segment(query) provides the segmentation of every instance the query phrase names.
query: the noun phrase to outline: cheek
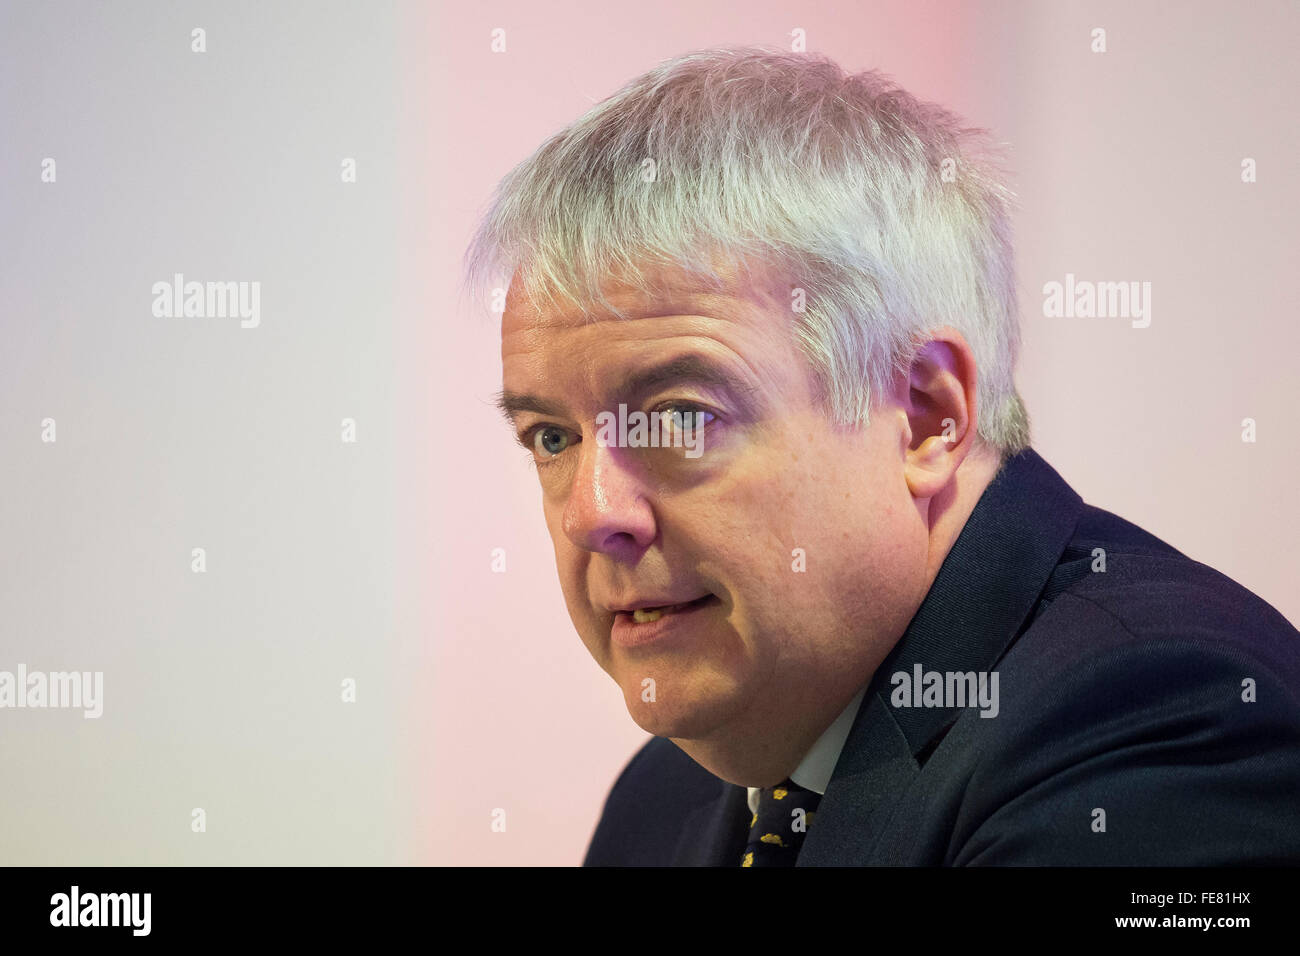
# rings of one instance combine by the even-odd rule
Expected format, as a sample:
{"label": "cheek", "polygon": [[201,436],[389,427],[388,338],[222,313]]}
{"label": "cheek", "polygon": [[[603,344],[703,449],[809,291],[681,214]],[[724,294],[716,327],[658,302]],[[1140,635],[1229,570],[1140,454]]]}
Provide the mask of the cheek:
{"label": "cheek", "polygon": [[708,490],[709,500],[699,509],[699,520],[711,523],[718,550],[743,563],[752,562],[759,568],[767,567],[772,556],[789,558],[790,551],[810,528],[809,514],[825,513],[820,499],[823,492],[817,471],[807,456],[796,454],[768,454],[747,463],[745,468],[735,468],[728,480]]}
{"label": "cheek", "polygon": [[[792,575],[791,602],[814,607],[831,602],[842,610],[847,606],[867,604],[883,615],[907,597],[925,564],[927,535],[899,470],[880,458],[872,458],[868,447],[828,443],[823,455],[807,457],[791,470],[785,493],[774,515],[775,526],[806,551],[806,572]],[[787,547],[786,571],[790,571]]]}

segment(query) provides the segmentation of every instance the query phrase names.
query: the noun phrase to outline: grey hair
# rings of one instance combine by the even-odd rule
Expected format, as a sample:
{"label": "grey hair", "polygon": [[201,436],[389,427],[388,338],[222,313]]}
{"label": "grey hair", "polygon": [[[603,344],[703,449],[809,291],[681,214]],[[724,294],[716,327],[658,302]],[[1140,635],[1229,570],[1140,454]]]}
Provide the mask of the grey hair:
{"label": "grey hair", "polygon": [[713,288],[729,285],[719,266],[774,268],[803,309],[792,303],[794,330],[828,412],[842,424],[867,424],[873,399],[886,394],[893,376],[907,368],[927,330],[949,324],[965,336],[977,362],[978,435],[1005,457],[1029,445],[1029,422],[1013,381],[1019,330],[1010,215],[1015,196],[1004,185],[988,135],[940,106],[919,101],[876,70],[848,75],[826,56],[749,47],[702,50],[667,61],[632,81],[547,141],[502,179],[465,255],[470,294],[481,298],[505,276],[516,276],[531,303],[599,303],[618,316],[602,290],[611,277],[654,297],[652,269],[672,265]]}

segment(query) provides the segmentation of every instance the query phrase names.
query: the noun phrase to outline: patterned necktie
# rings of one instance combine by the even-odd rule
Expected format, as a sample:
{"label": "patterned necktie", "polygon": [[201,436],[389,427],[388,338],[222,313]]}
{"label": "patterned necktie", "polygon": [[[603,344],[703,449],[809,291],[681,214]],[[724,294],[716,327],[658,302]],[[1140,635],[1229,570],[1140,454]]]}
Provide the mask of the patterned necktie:
{"label": "patterned necktie", "polygon": [[794,866],[808,827],[813,821],[821,796],[813,791],[800,787],[787,779],[777,786],[759,790],[757,812],[752,815],[748,842],[741,863],[741,867],[774,866]]}

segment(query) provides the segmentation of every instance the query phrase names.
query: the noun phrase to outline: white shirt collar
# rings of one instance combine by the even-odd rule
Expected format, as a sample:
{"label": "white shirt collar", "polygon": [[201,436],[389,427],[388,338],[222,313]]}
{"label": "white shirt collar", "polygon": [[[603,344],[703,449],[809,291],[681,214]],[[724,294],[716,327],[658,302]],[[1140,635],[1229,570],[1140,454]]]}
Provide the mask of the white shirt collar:
{"label": "white shirt collar", "polygon": [[[814,744],[794,771],[789,778],[796,784],[820,795],[824,795],[867,688],[864,686]],[[757,813],[759,787],[748,787],[748,803],[752,813]]]}

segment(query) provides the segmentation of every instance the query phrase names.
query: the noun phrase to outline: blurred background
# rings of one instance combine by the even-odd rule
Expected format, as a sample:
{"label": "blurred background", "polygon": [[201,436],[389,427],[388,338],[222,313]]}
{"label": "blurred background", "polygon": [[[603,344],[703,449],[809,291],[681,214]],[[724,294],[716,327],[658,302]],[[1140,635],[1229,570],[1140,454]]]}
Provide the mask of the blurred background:
{"label": "blurred background", "polygon": [[[940,102],[1005,143],[1020,207],[1016,220],[1024,344],[1018,374],[1038,450],[1088,502],[1121,514],[1246,586],[1298,622],[1294,425],[1298,179],[1294,44],[1300,13],[1295,3],[773,2],[611,3],[0,3],[0,670],[103,672],[103,716],[86,720],[79,710],[0,709],[0,862],[8,864],[579,864],[611,782],[646,737],[578,639],[563,605],[534,473],[490,402],[500,383],[499,326],[483,305],[459,298],[460,256],[496,182],[551,134],[658,61],[701,47],[752,44],[789,48],[795,29],[848,70],[883,69],[920,98]],[[1081,280],[1151,282],[1151,322],[1045,317],[1042,286],[1070,274]],[[184,280],[259,283],[260,319],[155,316],[153,285]],[[506,573],[492,571],[493,549],[505,549]],[[1242,182],[1243,160],[1255,160],[1256,182]]]}

